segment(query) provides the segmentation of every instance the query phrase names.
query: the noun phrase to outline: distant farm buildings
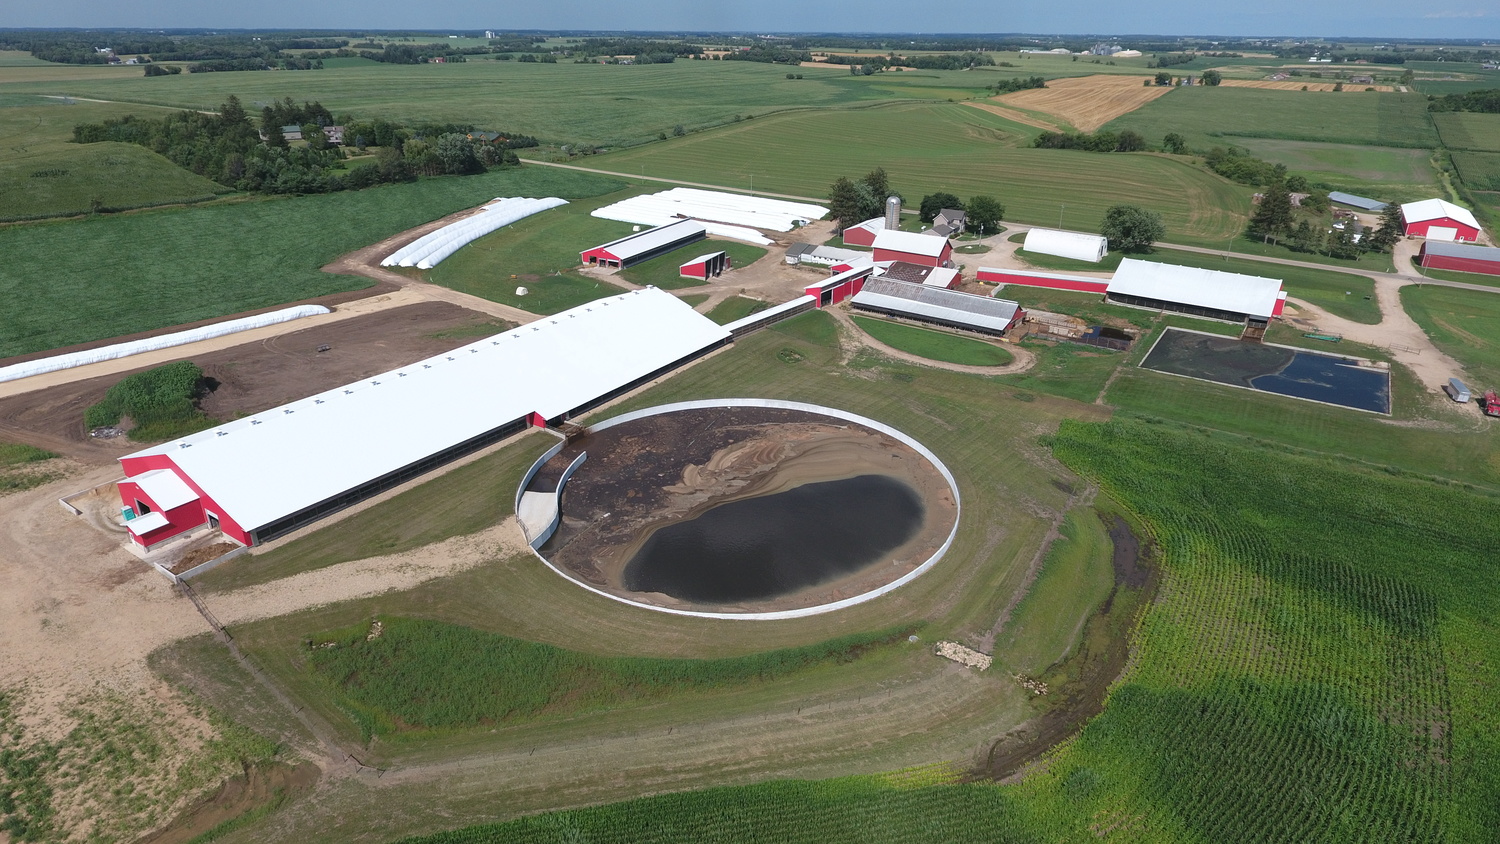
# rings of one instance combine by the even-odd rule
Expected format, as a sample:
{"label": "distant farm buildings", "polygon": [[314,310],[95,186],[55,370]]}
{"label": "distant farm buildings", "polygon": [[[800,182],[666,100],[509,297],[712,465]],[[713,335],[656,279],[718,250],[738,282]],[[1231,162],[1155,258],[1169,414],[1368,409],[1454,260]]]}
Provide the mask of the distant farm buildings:
{"label": "distant farm buildings", "polygon": [[1417,202],[1402,204],[1401,209],[1405,235],[1440,241],[1476,241],[1480,232],[1480,226],[1472,211],[1441,199],[1434,198]]}

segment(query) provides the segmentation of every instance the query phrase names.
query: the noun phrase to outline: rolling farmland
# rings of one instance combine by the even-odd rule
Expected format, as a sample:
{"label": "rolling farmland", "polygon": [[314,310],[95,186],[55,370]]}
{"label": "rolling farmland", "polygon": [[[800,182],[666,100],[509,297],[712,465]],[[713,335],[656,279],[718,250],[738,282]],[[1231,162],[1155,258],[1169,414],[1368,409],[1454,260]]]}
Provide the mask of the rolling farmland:
{"label": "rolling farmland", "polygon": [[1464,112],[1433,113],[1433,119],[1444,145],[1453,150],[1469,150],[1487,152],[1500,152],[1500,115]]}
{"label": "rolling farmland", "polygon": [[58,73],[36,82],[21,81],[28,68],[0,69],[0,80],[10,92],[58,94],[195,109],[215,109],[234,93],[250,108],[290,95],[299,100],[318,100],[333,111],[408,123],[455,122],[533,135],[549,142],[611,146],[644,142],[680,124],[690,130],[788,109],[829,108],[861,103],[916,98],[960,98],[979,94],[990,79],[960,72],[929,71],[855,78],[842,69],[807,69],[801,80],[787,80],[785,67],[749,62],[687,61],[646,65],[554,64],[482,61],[447,64],[397,65],[359,59],[320,71],[294,73],[206,73],[144,79],[138,67],[123,76],[116,67],[103,80]]}
{"label": "rolling farmland", "polygon": [[1142,85],[1140,77],[1117,75],[1097,75],[1049,80],[1047,88],[1023,90],[997,97],[996,101],[1002,104],[1048,114],[1082,132],[1092,132],[1109,122],[1175,90],[1171,87]]}
{"label": "rolling farmland", "polygon": [[947,104],[904,104],[860,110],[774,115],[703,135],[695,135],[590,159],[590,166],[616,171],[804,195],[822,195],[838,175],[857,177],[879,165],[887,170],[896,189],[911,198],[942,189],[965,197],[983,193],[997,196],[1006,207],[1006,218],[1055,226],[1061,209],[1065,227],[1091,229],[1111,204],[1137,203],[1162,213],[1172,238],[1222,241],[1242,228],[1249,209],[1249,190],[1167,158],[1145,154],[1113,155],[1016,147],[1028,140],[1031,130],[973,108]]}
{"label": "rolling farmland", "polygon": [[0,314],[0,358],[123,335],[369,286],[367,279],[322,273],[320,267],[342,254],[411,227],[503,195],[590,196],[619,189],[618,181],[579,173],[525,167],[469,177],[449,177],[335,194],[223,204],[130,215],[106,215],[75,222],[35,224],[0,229],[0,252],[8,257],[0,272],[0,294],[9,304]]}
{"label": "rolling farmland", "polygon": [[1426,109],[1426,98],[1413,94],[1361,93],[1358,97],[1326,93],[1226,87],[1180,88],[1174,96],[1161,98],[1108,124],[1105,128],[1116,131],[1133,128],[1155,143],[1168,132],[1183,134],[1191,148],[1207,150],[1211,146],[1234,144],[1242,137],[1431,149],[1439,143]]}
{"label": "rolling farmland", "polygon": [[[1491,796],[1497,785],[1495,719],[1488,692],[1500,678],[1496,629],[1496,575],[1486,558],[1500,522],[1500,502],[1447,484],[1351,469],[1339,464],[1139,422],[1100,424],[1064,422],[1053,442],[1057,455],[1145,521],[1161,549],[1162,590],[1139,629],[1135,662],[1100,716],[1016,786],[952,785],[926,778],[903,788],[869,777],[811,783],[781,782],[660,797],[459,830],[407,842],[491,842],[585,833],[591,841],[701,840],[733,832],[738,841],[865,841],[882,830],[947,840],[1088,841],[1107,833],[1128,841],[1479,841],[1500,819]],[[878,804],[902,810],[888,819]]]}

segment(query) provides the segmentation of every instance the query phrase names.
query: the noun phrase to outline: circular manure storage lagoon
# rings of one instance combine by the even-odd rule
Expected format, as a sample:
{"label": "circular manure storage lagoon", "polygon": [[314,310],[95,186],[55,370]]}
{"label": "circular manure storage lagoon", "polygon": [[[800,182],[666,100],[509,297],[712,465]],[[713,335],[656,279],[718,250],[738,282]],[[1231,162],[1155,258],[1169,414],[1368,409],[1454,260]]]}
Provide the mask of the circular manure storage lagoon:
{"label": "circular manure storage lagoon", "polygon": [[816,405],[760,399],[726,399],[659,406],[609,419],[543,456],[527,475],[517,496],[559,502],[555,531],[535,550],[549,567],[585,588],[615,600],[656,611],[712,618],[776,620],[832,611],[878,597],[904,585],[936,564],[954,540],[961,506],[954,477],[935,455],[911,437],[874,420]]}

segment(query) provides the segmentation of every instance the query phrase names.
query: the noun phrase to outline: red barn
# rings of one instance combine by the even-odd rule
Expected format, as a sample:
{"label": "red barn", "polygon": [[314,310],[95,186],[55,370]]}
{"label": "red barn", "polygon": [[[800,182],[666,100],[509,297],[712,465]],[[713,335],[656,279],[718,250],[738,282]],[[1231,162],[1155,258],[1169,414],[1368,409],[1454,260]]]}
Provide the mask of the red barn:
{"label": "red barn", "polygon": [[1441,199],[1429,199],[1418,202],[1403,204],[1401,210],[1404,223],[1404,234],[1439,241],[1476,241],[1481,230],[1477,220],[1471,211]]}
{"label": "red barn", "polygon": [[680,266],[680,277],[700,279],[706,281],[710,278],[719,276],[724,272],[732,268],[732,261],[725,251],[720,251],[699,256]]}
{"label": "red barn", "polygon": [[858,293],[875,270],[874,266],[864,266],[839,273],[821,282],[807,286],[804,293],[817,298],[817,307],[822,307],[838,303]]}
{"label": "red barn", "polygon": [[706,237],[706,227],[696,220],[682,220],[677,222],[650,229],[580,252],[581,263],[616,268],[624,268],[649,260]]}
{"label": "red barn", "polygon": [[1500,276],[1500,248],[1454,243],[1450,243],[1428,240],[1423,245],[1417,262],[1424,268],[1444,269]]}
{"label": "red barn", "polygon": [[952,247],[947,238],[928,234],[920,234],[887,229],[878,232],[873,242],[875,262],[898,261],[936,267],[952,267]]}
{"label": "red barn", "polygon": [[868,247],[872,246],[878,233],[885,229],[885,221],[883,217],[877,217],[847,228],[842,232],[842,240],[845,245],[852,245]]}
{"label": "red barn", "polygon": [[1105,294],[1110,280],[1088,277],[1021,270],[981,267],[976,274],[977,280],[1000,285],[1016,285]]}

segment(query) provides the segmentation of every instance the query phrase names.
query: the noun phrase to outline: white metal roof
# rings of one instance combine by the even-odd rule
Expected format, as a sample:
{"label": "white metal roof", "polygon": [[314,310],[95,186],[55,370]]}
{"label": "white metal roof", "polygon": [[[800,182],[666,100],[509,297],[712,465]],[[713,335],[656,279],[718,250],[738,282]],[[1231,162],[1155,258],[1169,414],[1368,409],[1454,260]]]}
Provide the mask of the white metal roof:
{"label": "white metal roof", "polygon": [[675,219],[690,218],[703,221],[713,235],[766,245],[772,242],[755,230],[789,231],[798,225],[823,217],[828,212],[823,206],[725,192],[685,188],[675,188],[654,194],[632,197],[590,212],[592,216],[641,224],[662,225]]}
{"label": "white metal roof", "polygon": [[1129,295],[1267,318],[1272,316],[1282,285],[1282,280],[1213,270],[1165,264],[1125,258],[1107,286],[1107,293]]}
{"label": "white metal roof", "polygon": [[131,478],[161,511],[171,510],[198,499],[198,495],[173,471],[165,469],[158,469]]}
{"label": "white metal roof", "polygon": [[875,278],[867,281],[861,291],[852,297],[851,302],[856,306],[865,306],[943,320],[952,323],[1003,332],[1014,318],[1020,306],[1016,302],[883,278]]}
{"label": "white metal roof", "polygon": [[943,249],[948,243],[946,238],[901,231],[892,229],[877,231],[873,245],[874,249],[896,251],[936,258],[941,256]]}
{"label": "white metal roof", "polygon": [[959,270],[952,268],[934,267],[922,283],[926,286],[937,287],[947,289],[952,285],[960,274]]}
{"label": "white metal roof", "polygon": [[610,254],[623,261],[645,254],[686,238],[706,235],[706,230],[702,223],[691,220],[680,220],[675,222],[639,232],[599,246],[594,249],[607,250]]}
{"label": "white metal roof", "polygon": [[159,512],[155,511],[125,522],[127,528],[134,536],[141,536],[168,525],[169,521]]}
{"label": "white metal roof", "polygon": [[693,264],[705,263],[725,253],[722,251],[718,251],[704,254],[696,257],[682,264],[682,266],[687,266]]}
{"label": "white metal roof", "polygon": [[845,231],[853,229],[864,229],[872,232],[878,232],[885,229],[885,220],[883,216],[863,221],[855,225],[847,227]]}
{"label": "white metal roof", "polygon": [[130,455],[166,454],[241,526],[250,531],[533,412],[551,419],[728,338],[730,333],[670,294],[650,287],[583,305],[422,361]]}
{"label": "white metal roof", "polygon": [[1033,228],[1027,233],[1023,246],[1026,251],[1093,262],[1099,262],[1107,252],[1107,239],[1101,236],[1074,232],[1039,228]]}
{"label": "white metal roof", "polygon": [[1438,198],[1403,204],[1401,210],[1405,221],[1409,223],[1440,219],[1445,217],[1475,228],[1480,228],[1479,223],[1470,210]]}

